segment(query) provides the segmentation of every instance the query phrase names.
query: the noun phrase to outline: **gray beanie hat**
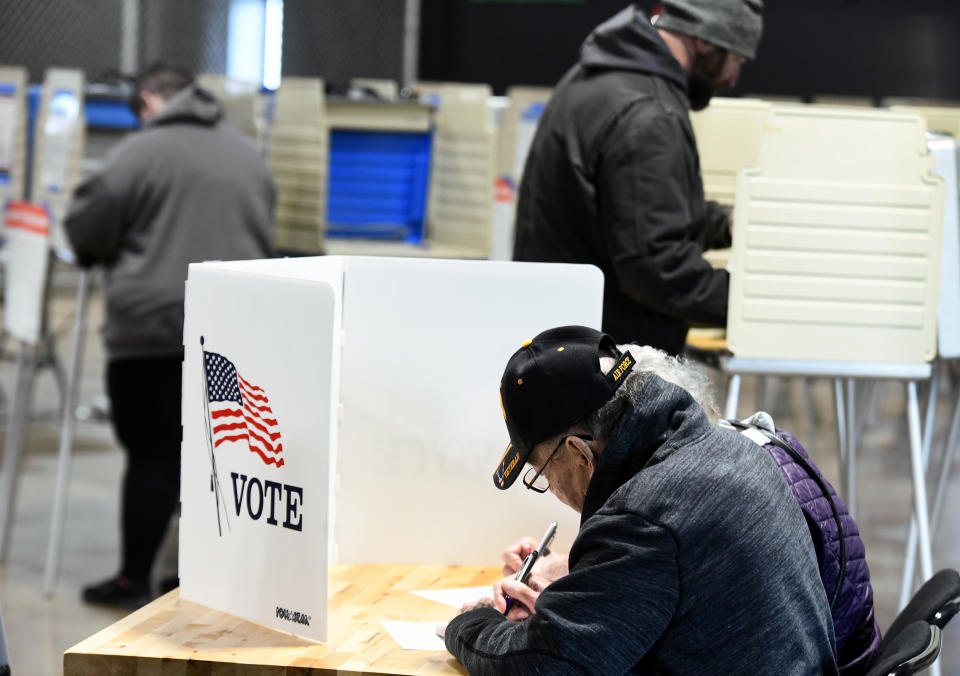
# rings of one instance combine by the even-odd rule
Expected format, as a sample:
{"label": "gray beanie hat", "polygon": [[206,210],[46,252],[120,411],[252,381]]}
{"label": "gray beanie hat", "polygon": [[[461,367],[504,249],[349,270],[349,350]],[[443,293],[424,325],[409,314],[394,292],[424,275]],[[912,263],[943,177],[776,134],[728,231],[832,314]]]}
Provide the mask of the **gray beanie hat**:
{"label": "gray beanie hat", "polygon": [[762,33],[762,20],[763,0],[663,0],[663,12],[656,25],[667,30],[698,38],[749,59],[753,59]]}

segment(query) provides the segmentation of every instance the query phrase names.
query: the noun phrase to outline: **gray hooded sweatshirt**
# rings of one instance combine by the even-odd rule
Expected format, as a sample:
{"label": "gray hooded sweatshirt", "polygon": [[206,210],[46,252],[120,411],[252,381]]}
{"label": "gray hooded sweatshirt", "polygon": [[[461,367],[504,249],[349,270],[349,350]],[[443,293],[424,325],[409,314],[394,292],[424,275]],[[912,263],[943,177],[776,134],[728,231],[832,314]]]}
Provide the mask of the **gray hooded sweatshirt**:
{"label": "gray hooded sweatshirt", "polygon": [[191,85],[174,96],[141,131],[131,134],[110,151],[101,170],[84,181],[75,194],[64,226],[81,266],[105,265],[107,272],[107,309],[104,333],[110,360],[178,355],[182,350],[185,282],[189,263],[207,260],[261,259],[272,255],[272,216],[275,193],[269,172],[253,143],[222,121],[223,111],[211,93]]}

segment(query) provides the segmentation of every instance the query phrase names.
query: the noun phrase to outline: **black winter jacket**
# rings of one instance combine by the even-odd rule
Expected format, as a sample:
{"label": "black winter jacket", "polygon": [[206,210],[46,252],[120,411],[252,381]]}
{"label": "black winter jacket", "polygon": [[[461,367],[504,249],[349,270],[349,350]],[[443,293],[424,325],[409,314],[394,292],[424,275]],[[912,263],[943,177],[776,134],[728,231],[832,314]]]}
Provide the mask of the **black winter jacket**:
{"label": "black winter jacket", "polygon": [[702,258],[703,249],[730,246],[727,212],[716,203],[705,203],[696,144],[689,118],[685,74],[655,29],[640,11],[630,7],[593,31],[584,43],[579,61],[558,85],[540,121],[523,174],[518,205],[514,259],[525,261],[589,263],[598,266],[605,275],[603,329],[621,343],[649,344],[676,354],[682,349],[691,323],[722,326],[726,323],[729,277],[726,271],[712,269]]}

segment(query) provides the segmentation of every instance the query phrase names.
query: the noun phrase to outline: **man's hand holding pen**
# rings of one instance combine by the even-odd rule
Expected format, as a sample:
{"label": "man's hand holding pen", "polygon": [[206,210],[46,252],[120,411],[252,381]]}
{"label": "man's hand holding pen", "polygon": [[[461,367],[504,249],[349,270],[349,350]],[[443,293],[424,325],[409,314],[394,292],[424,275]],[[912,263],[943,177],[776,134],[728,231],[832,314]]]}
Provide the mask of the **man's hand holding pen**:
{"label": "man's hand holding pen", "polygon": [[[539,544],[527,536],[522,538],[509,547],[501,556],[505,577],[493,584],[493,597],[462,607],[460,612],[464,613],[482,606],[494,607],[511,621],[520,622],[536,613],[535,604],[541,592],[552,582],[568,573],[567,555],[552,552],[548,549],[556,533],[557,523],[552,521]],[[445,631],[445,625],[439,625],[436,633],[443,638]]]}
{"label": "man's hand holding pen", "polygon": [[[536,574],[530,574],[524,582],[516,580],[514,576],[506,577],[494,583],[493,592],[493,602],[495,608],[509,619],[515,621],[522,621],[536,612],[535,603],[541,592],[552,582]],[[514,600],[507,611],[507,597]]]}
{"label": "man's hand holding pen", "polygon": [[[536,541],[529,537],[522,537],[510,546],[501,554],[503,576],[514,577],[519,570],[524,560],[537,546]],[[568,573],[567,555],[550,550],[547,554],[541,553],[533,567],[532,574],[552,582],[564,576]]]}

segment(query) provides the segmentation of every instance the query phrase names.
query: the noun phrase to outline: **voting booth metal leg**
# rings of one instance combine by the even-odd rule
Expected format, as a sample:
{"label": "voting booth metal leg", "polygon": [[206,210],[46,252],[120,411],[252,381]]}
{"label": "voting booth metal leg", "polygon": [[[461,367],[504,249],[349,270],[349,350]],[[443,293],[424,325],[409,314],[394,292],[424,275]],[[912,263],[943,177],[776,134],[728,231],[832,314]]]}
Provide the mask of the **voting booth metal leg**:
{"label": "voting booth metal leg", "polygon": [[917,537],[919,539],[921,579],[928,580],[932,575],[932,557],[925,480],[925,460],[923,456],[923,443],[921,439],[919,409],[916,382],[911,380],[907,385],[908,403],[908,417],[914,504],[914,512],[908,537],[907,550],[902,581],[899,609],[905,607],[910,598],[913,585],[915,559],[917,551]]}
{"label": "voting booth metal leg", "polygon": [[880,381],[868,380],[862,383],[862,388],[858,400],[856,418],[856,437],[859,441],[862,437],[867,424],[875,419],[875,408],[877,404],[877,399],[880,388]]}
{"label": "voting booth metal leg", "polygon": [[38,356],[38,366],[48,366],[56,382],[60,398],[61,415],[66,402],[67,378],[65,371],[56,353],[56,335],[52,332],[48,331],[42,338],[42,354]]}
{"label": "voting booth metal leg", "polygon": [[857,501],[857,448],[858,444],[857,435],[856,404],[856,381],[850,377],[846,382],[846,401],[845,406],[846,420],[845,424],[846,438],[846,469],[845,473],[846,485],[846,503],[851,517],[855,518]]}
{"label": "voting booth metal leg", "polygon": [[[934,421],[934,414],[936,406],[940,372],[939,365],[934,365],[931,379],[920,450],[925,487],[926,472],[930,462]],[[914,516],[911,520],[907,541],[905,557],[905,563],[901,585],[900,605],[901,609],[910,599],[914,585],[916,550],[917,546],[918,526],[915,512]],[[934,519],[930,519],[929,532],[934,533]],[[930,573],[924,572],[921,582],[929,579]],[[950,448],[946,448],[944,462],[946,463]],[[922,543],[921,545],[921,557],[923,556]],[[933,513],[937,512],[936,505]]]}
{"label": "voting booth metal leg", "polygon": [[2,616],[0,612],[0,676],[10,676],[11,672],[10,662],[6,638],[5,627]]}
{"label": "voting booth metal leg", "polygon": [[724,411],[724,419],[732,419],[736,418],[741,381],[741,376],[738,374],[734,374],[729,377],[727,394]]}
{"label": "voting booth metal leg", "polygon": [[35,363],[32,347],[21,341],[17,359],[13,401],[11,406],[5,438],[2,472],[0,476],[0,562],[6,559],[8,547],[19,472],[26,428],[29,416],[33,374]]}
{"label": "voting booth metal leg", "polygon": [[817,414],[815,410],[813,395],[813,379],[809,377],[804,377],[802,389],[803,390],[804,426],[805,439],[809,439],[814,438]]}
{"label": "voting booth metal leg", "polygon": [[845,401],[842,382],[841,378],[834,378],[834,400],[836,413],[837,427],[839,460],[839,464],[841,476],[841,484],[846,487],[849,473],[847,464],[848,460],[847,443]]}
{"label": "voting booth metal leg", "polygon": [[768,378],[765,376],[757,376],[756,388],[755,407],[755,411],[767,410],[768,388]]}
{"label": "voting booth metal leg", "polygon": [[925,469],[929,464],[929,460],[931,451],[934,426],[935,414],[938,401],[938,395],[941,369],[938,361],[933,366],[932,376],[930,382],[930,386],[923,428],[923,434],[922,449]]}
{"label": "voting booth metal leg", "polygon": [[940,475],[931,517],[931,534],[936,533],[950,475],[953,460],[958,442],[958,434],[960,434],[960,388],[958,388],[957,397],[955,402],[951,424],[944,449]]}
{"label": "voting booth metal leg", "polygon": [[75,411],[80,383],[86,333],[87,304],[91,282],[90,271],[82,271],[77,292],[73,340],[70,357],[69,370],[63,394],[62,420],[57,475],[51,525],[49,535],[43,589],[43,594],[48,597],[52,595],[58,578],[69,489],[69,480],[76,421]]}

